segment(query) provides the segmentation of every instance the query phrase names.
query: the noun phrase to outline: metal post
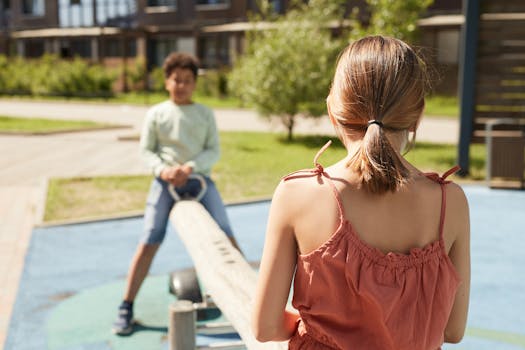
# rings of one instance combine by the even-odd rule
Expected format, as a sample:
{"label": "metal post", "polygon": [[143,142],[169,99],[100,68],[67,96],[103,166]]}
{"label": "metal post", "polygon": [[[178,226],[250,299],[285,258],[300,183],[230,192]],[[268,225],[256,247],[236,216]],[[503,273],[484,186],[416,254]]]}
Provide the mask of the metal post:
{"label": "metal post", "polygon": [[194,350],[196,346],[196,312],[192,302],[187,300],[178,300],[170,305],[169,310],[169,325],[168,334],[169,350]]}
{"label": "metal post", "polygon": [[476,59],[478,39],[479,15],[479,0],[464,0],[463,10],[465,21],[462,27],[460,53],[459,90],[460,112],[460,136],[458,152],[458,163],[462,169],[460,174],[465,175],[469,174],[469,148],[472,138],[473,118],[475,107],[475,91],[476,69]]}
{"label": "metal post", "polygon": [[492,166],[492,137],[493,121],[488,121],[485,126],[485,130],[486,158],[486,184],[489,189],[491,186],[491,180],[492,176],[491,172]]}

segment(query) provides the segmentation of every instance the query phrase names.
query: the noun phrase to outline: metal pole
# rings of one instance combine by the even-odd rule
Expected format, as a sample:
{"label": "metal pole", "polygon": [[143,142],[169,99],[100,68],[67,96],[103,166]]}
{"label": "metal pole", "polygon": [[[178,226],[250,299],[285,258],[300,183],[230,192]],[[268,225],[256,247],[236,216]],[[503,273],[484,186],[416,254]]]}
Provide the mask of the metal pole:
{"label": "metal pole", "polygon": [[485,130],[486,156],[486,184],[489,189],[491,186],[491,180],[492,176],[491,172],[492,166],[492,135],[493,123],[492,121],[488,121],[485,126]]}
{"label": "metal pole", "polygon": [[169,306],[169,325],[168,334],[169,350],[194,350],[196,346],[196,312],[192,302],[187,300],[178,300]]}
{"label": "metal pole", "polygon": [[473,117],[475,109],[475,93],[476,71],[476,59],[478,39],[479,15],[479,0],[464,0],[463,12],[465,19],[462,29],[460,51],[459,91],[460,111],[460,136],[458,152],[458,163],[462,169],[459,175],[467,175],[469,172],[469,147],[472,139],[473,121]]}

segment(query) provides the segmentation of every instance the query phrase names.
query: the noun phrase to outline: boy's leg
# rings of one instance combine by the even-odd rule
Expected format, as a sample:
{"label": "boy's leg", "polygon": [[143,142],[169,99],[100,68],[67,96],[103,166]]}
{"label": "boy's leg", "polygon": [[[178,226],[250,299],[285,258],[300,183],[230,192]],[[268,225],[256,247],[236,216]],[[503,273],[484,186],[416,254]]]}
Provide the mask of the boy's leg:
{"label": "boy's leg", "polygon": [[154,257],[160,245],[161,244],[148,244],[140,243],[137,248],[134,257],[133,257],[129,268],[126,288],[123,299],[129,302],[133,302],[137,294],[139,289],[145,278],[148,272]]}
{"label": "boy's leg", "polygon": [[169,214],[173,206],[174,201],[169,191],[166,183],[158,179],[154,179],[151,185],[146,204],[144,216],[144,234],[141,242],[138,246],[130,265],[123,301],[119,308],[119,315],[116,322],[113,325],[113,332],[117,334],[128,334],[132,332],[133,316],[133,302],[148,272],[154,257],[165,235]]}
{"label": "boy's leg", "polygon": [[220,228],[224,231],[230,240],[232,244],[237,250],[241,251],[234,237],[230,222],[226,212],[224,204],[220,195],[213,181],[209,177],[205,176],[207,184],[207,190],[204,196],[200,201],[216,222]]}
{"label": "boy's leg", "polygon": [[120,335],[126,335],[132,333],[134,320],[133,319],[133,302],[149,270],[151,263],[160,244],[146,244],[140,243],[136,251],[129,268],[126,288],[123,300],[119,308],[117,319],[114,323],[112,329],[113,333]]}

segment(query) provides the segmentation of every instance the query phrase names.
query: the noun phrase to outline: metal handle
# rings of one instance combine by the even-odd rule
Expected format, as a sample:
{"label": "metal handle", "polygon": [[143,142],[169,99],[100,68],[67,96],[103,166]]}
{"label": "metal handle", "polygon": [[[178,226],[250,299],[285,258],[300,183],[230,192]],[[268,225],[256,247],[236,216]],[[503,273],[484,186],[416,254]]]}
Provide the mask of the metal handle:
{"label": "metal handle", "polygon": [[[195,179],[199,181],[201,186],[201,190],[196,197],[192,198],[185,198],[185,200],[189,200],[200,201],[203,197],[205,194],[207,190],[207,184],[205,179],[202,175],[196,174],[191,174],[188,176],[188,180],[193,179]],[[181,198],[177,192],[176,193],[175,187],[171,184],[169,184],[168,189],[169,192],[175,201],[179,201],[182,199]]]}

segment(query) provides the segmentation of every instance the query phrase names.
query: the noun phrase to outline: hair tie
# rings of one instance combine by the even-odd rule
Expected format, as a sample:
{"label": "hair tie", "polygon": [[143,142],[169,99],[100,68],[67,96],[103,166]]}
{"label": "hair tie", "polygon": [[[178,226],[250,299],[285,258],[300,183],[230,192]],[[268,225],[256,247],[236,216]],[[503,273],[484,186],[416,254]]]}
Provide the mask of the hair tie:
{"label": "hair tie", "polygon": [[368,126],[373,125],[371,124],[376,124],[380,127],[383,127],[383,123],[381,121],[373,119],[374,120],[369,120],[368,122]]}

